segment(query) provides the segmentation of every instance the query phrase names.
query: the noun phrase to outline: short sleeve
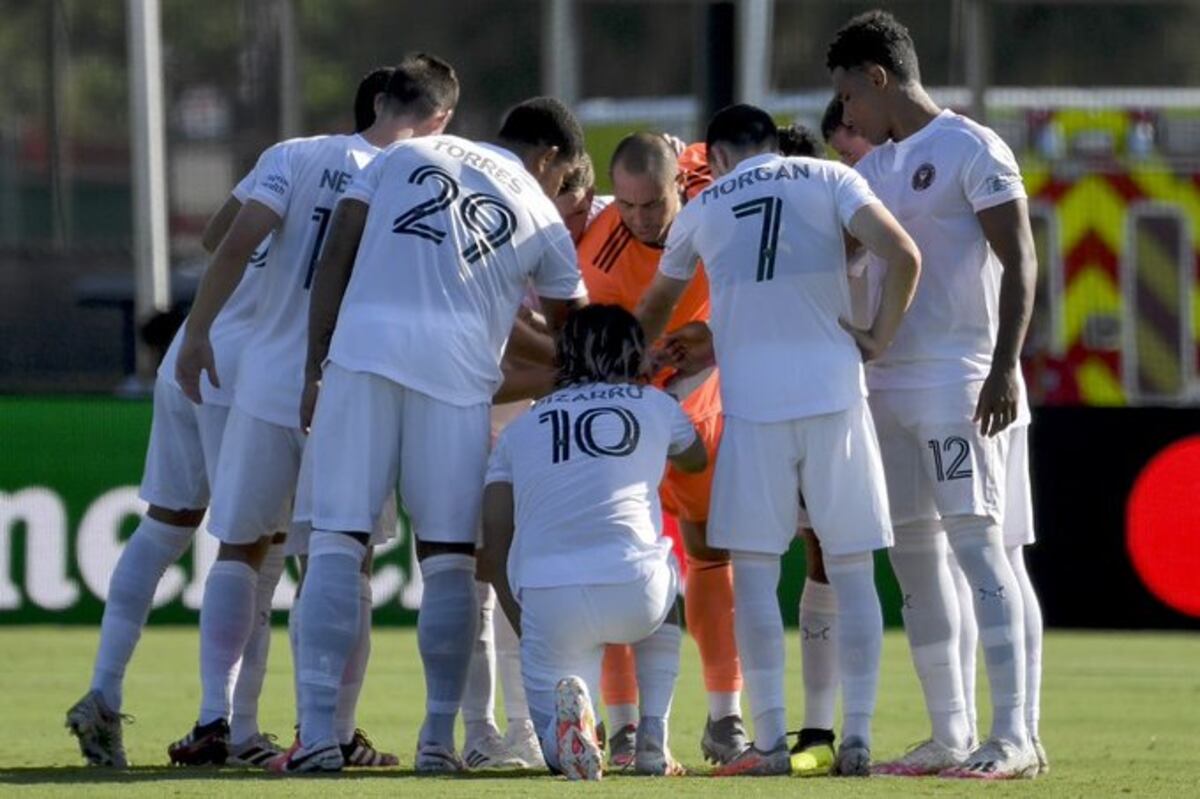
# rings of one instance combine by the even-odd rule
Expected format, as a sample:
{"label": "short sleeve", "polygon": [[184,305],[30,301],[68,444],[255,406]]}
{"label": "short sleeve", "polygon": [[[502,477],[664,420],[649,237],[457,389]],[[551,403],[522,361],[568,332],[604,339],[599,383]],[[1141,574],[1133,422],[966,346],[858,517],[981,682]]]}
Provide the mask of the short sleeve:
{"label": "short sleeve", "polygon": [[509,431],[511,427],[500,434],[489,457],[486,475],[485,484],[500,483],[512,483],[513,479],[510,452],[510,436]]}
{"label": "short sleeve", "polygon": [[830,167],[834,169],[834,197],[839,217],[843,226],[848,226],[855,213],[868,204],[879,202],[865,178],[853,169],[839,164],[831,164]]}
{"label": "short sleeve", "polygon": [[256,184],[256,180],[257,164],[256,167],[246,174],[235,186],[231,191],[231,196],[243,204],[248,200]]}
{"label": "short sleeve", "polygon": [[533,287],[538,296],[550,299],[574,299],[588,296],[579,268],[577,254],[569,232],[560,219],[551,221],[542,221],[538,234],[543,243],[541,256],[532,274]]}
{"label": "short sleeve", "polygon": [[341,199],[351,199],[370,205],[380,183],[382,171],[391,154],[395,150],[389,150],[377,155],[365,168],[360,171],[355,179],[344,193]]}
{"label": "short sleeve", "polygon": [[961,175],[963,192],[976,213],[1027,196],[1016,160],[1009,147],[998,137],[993,134],[978,140],[977,151]]}
{"label": "short sleeve", "polygon": [[269,148],[260,159],[253,172],[255,176],[254,187],[246,199],[256,201],[265,205],[282,218],[286,213],[293,190],[293,180],[289,147],[281,143]]}
{"label": "short sleeve", "polygon": [[669,409],[670,419],[670,445],[668,449],[669,454],[673,456],[682,453],[694,443],[698,436],[695,426],[677,401],[668,396],[664,395],[664,400]]}
{"label": "short sleeve", "polygon": [[677,280],[688,281],[695,275],[700,259],[695,247],[694,234],[699,214],[699,206],[689,204],[679,213],[671,227],[659,265],[659,272],[666,276]]}

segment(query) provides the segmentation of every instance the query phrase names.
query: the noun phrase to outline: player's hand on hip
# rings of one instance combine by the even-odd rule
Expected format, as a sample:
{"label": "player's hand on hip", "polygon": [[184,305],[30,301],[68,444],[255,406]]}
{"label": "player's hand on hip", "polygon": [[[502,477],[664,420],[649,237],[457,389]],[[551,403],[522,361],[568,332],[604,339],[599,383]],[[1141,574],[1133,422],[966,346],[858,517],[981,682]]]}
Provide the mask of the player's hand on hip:
{"label": "player's hand on hip", "polygon": [[319,380],[306,379],[303,391],[300,408],[300,427],[307,435],[310,431],[321,384]]}
{"label": "player's hand on hip", "polygon": [[875,338],[870,331],[855,327],[845,319],[839,318],[839,325],[852,336],[862,356],[864,362],[868,362],[878,357],[884,349]]}
{"label": "player's hand on hip", "polygon": [[207,335],[200,336],[185,334],[177,357],[175,378],[184,394],[194,403],[202,404],[200,384],[202,373],[207,372],[212,386],[220,388],[220,381],[216,369],[215,358],[210,341]]}
{"label": "player's hand on hip", "polygon": [[993,368],[989,373],[982,386],[973,420],[980,423],[982,433],[987,436],[995,436],[1015,422],[1018,412],[1020,400],[1020,386],[1017,373],[1017,367],[1003,369]]}
{"label": "player's hand on hip", "polygon": [[704,322],[697,321],[686,324],[663,337],[657,350],[661,359],[661,365],[673,367],[681,376],[691,376],[715,365],[715,352],[711,328]]}

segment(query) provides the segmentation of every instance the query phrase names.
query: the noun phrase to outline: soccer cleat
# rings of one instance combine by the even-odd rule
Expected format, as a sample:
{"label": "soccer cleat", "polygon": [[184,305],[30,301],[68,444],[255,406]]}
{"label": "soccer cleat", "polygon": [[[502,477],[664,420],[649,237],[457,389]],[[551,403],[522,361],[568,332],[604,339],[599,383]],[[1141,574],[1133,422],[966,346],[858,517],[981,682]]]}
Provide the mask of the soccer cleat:
{"label": "soccer cleat", "polygon": [[569,676],[559,681],[556,687],[556,740],[558,748],[559,768],[568,780],[580,780],[595,781],[601,779],[603,757],[595,735],[596,726],[591,699],[585,683],[579,677]]}
{"label": "soccer cleat", "polygon": [[284,775],[340,772],[345,764],[340,746],[334,743],[326,743],[308,747],[300,746],[278,756],[269,762],[267,768],[274,773]]}
{"label": "soccer cleat", "polygon": [[714,776],[722,777],[735,776],[785,776],[790,774],[791,770],[790,754],[785,742],[768,752],[762,752],[753,745],[749,746],[727,763],[721,765],[713,772]]}
{"label": "soccer cleat", "polygon": [[799,741],[790,751],[791,768],[793,776],[804,777],[829,776],[835,760],[834,744],[835,738],[832,730],[806,728],[798,731]]}
{"label": "soccer cleat", "polygon": [[516,757],[521,760],[523,768],[540,769],[546,766],[540,742],[531,720],[527,719],[510,722],[505,735],[505,744],[510,752]]}
{"label": "soccer cleat", "polygon": [[931,738],[912,747],[902,756],[894,760],[876,765],[872,770],[875,775],[906,777],[917,777],[935,775],[952,768],[962,765],[967,759],[968,751],[949,747]]}
{"label": "soccer cleat", "polygon": [[1039,768],[1037,756],[1033,747],[1020,748],[1011,742],[1003,739],[991,738],[969,754],[967,758],[961,765],[944,770],[938,775],[945,778],[961,779],[999,780],[1032,778],[1036,776]]}
{"label": "soccer cleat", "polygon": [[1039,738],[1034,737],[1031,741],[1033,747],[1038,761],[1038,776],[1042,776],[1049,773],[1050,769],[1050,763],[1046,751]]}
{"label": "soccer cleat", "polygon": [[863,741],[857,737],[845,738],[838,749],[830,774],[835,776],[850,777],[866,777],[871,775],[870,751]]}
{"label": "soccer cleat", "polygon": [[398,755],[377,750],[365,732],[360,728],[356,728],[350,743],[340,745],[341,752],[346,767],[372,768],[391,767],[400,765]]}
{"label": "soccer cleat", "polygon": [[229,746],[225,765],[230,766],[253,767],[267,767],[269,763],[284,754],[284,750],[275,743],[276,739],[272,734],[257,733],[238,744]]}
{"label": "soccer cleat", "polygon": [[129,764],[123,746],[122,723],[133,719],[109,708],[99,691],[90,691],[69,709],[66,715],[66,725],[78,740],[81,753],[90,765],[117,768],[128,768]]}
{"label": "soccer cleat", "polygon": [[684,776],[688,773],[685,768],[673,758],[668,747],[658,741],[638,740],[633,769],[636,774],[654,776]]}
{"label": "soccer cleat", "polygon": [[454,750],[431,742],[418,743],[414,761],[414,769],[419,774],[438,774],[463,772],[467,770],[465,763]]}
{"label": "soccer cleat", "polygon": [[[621,771],[626,770],[633,766],[636,758],[636,735],[637,729],[635,725],[627,724],[616,731],[613,735],[608,738],[608,761],[611,768]],[[600,740],[603,740],[604,726],[599,726]]]}
{"label": "soccer cleat", "polygon": [[716,765],[724,765],[731,762],[740,755],[750,746],[742,718],[735,714],[713,722],[712,717],[707,718],[701,741],[701,749],[705,760]]}
{"label": "soccer cleat", "polygon": [[486,734],[465,742],[462,758],[468,768],[472,770],[491,770],[521,768],[525,765],[523,760],[514,755],[507,746],[503,737],[494,729],[489,729]]}
{"label": "soccer cleat", "polygon": [[207,765],[224,765],[228,756],[229,740],[229,728],[225,719],[217,719],[205,725],[196,724],[185,737],[169,745],[168,750],[170,761],[173,765],[196,766]]}

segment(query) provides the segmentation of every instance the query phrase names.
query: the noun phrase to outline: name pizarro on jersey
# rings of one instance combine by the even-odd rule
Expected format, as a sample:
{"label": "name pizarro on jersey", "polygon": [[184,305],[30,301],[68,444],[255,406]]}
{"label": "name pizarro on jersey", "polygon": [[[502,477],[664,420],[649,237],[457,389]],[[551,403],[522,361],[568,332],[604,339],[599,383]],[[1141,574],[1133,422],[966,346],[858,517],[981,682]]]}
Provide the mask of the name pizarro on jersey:
{"label": "name pizarro on jersey", "polygon": [[447,140],[440,140],[435,143],[435,150],[450,156],[506,185],[515,194],[521,194],[524,188],[518,177],[491,158]]}
{"label": "name pizarro on jersey", "polygon": [[809,165],[796,162],[784,162],[774,169],[762,166],[751,169],[713,184],[701,193],[702,204],[706,204],[710,200],[716,200],[722,195],[726,195],[756,184],[786,180],[806,179],[810,177]]}
{"label": "name pizarro on jersey", "polygon": [[535,403],[541,405],[556,403],[618,399],[641,399],[645,394],[645,389],[642,385],[630,384],[622,386],[615,386],[604,388],[593,388],[589,390],[579,390],[565,389],[547,396]]}

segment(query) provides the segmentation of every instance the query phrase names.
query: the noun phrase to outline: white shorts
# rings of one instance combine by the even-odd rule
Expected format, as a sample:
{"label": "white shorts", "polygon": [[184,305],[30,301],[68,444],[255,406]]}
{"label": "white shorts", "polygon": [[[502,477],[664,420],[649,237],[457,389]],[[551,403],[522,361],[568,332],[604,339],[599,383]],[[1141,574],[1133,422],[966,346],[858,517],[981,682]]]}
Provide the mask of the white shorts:
{"label": "white shorts", "polygon": [[221,405],[192,403],[172,381],[158,379],[155,384],[151,433],[139,495],[146,503],[170,510],[201,510],[208,506],[229,408]]}
{"label": "white shorts", "polygon": [[646,577],[632,582],[606,585],[577,585],[549,588],[525,588],[520,593],[522,632],[520,640],[522,675],[532,716],[540,732],[554,713],[554,689],[560,679],[572,675],[583,678],[594,701],[598,698],[601,664],[605,645],[637,643],[653,634],[667,617],[678,593],[678,582],[673,568],[665,564]]}
{"label": "white shorts", "polygon": [[490,439],[489,404],[462,407],[443,402],[372,373],[349,371],[332,362],[326,366],[310,440],[313,451],[313,527],[324,531],[367,532],[375,529],[381,509],[399,481],[400,500],[410,517],[415,537],[425,542],[476,544]]}
{"label": "white shorts", "polygon": [[726,416],[716,461],[709,526],[709,545],[715,548],[782,555],[789,548],[800,520],[799,495],[802,491],[807,515],[824,551],[832,555],[855,554],[892,546],[892,531],[879,449],[866,401],[860,401],[845,411],[774,423],[762,423]]}
{"label": "white shorts", "polygon": [[882,452],[894,524],[959,515],[985,516],[1002,525],[1005,506],[1005,456],[1008,450],[1006,435],[988,438],[972,420],[982,382],[977,381],[926,389],[873,391],[869,399]]}
{"label": "white shorts", "polygon": [[1034,520],[1028,446],[1028,425],[1012,426],[1003,433],[1007,447],[1005,455],[1005,498],[1004,517],[1002,526],[1005,544],[1008,548],[1033,544],[1036,539]]}
{"label": "white shorts", "polygon": [[[302,457],[300,470],[293,507],[293,515],[286,543],[285,555],[290,556],[307,555],[312,531],[312,491],[313,487],[312,464],[312,447],[306,447]],[[382,545],[397,536],[398,509],[394,490],[389,494],[381,511],[369,542],[373,546]]]}
{"label": "white shorts", "polygon": [[208,527],[211,533],[223,542],[231,544],[250,544],[265,536],[289,529],[293,499],[306,438],[300,428],[280,426],[255,417],[234,406],[230,412],[222,444]]}

